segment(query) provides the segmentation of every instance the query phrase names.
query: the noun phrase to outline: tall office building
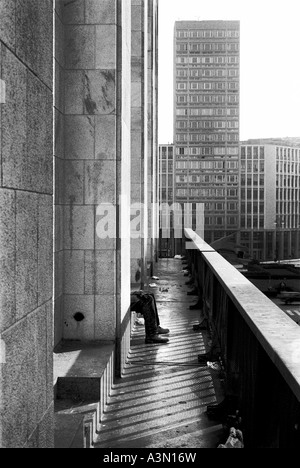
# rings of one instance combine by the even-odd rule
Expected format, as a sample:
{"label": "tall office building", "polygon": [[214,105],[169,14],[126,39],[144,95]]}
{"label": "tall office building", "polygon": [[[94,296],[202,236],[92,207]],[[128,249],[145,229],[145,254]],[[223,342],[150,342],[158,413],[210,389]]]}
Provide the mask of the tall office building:
{"label": "tall office building", "polygon": [[159,199],[161,203],[167,203],[172,204],[174,201],[174,144],[160,144],[159,149]]}
{"label": "tall office building", "polygon": [[195,226],[197,203],[203,203],[205,212],[205,241],[211,242],[239,229],[239,46],[240,29],[238,21],[179,21],[175,23],[174,40],[174,120],[175,168],[175,201],[192,207],[192,225]]}
{"label": "tall office building", "polygon": [[300,145],[285,142],[278,140],[250,140],[241,143],[241,235],[240,240],[243,245],[247,247],[250,256],[259,260],[271,260],[275,258],[279,260],[291,258],[299,258],[300,252],[300,207],[299,203],[300,195]]}
{"label": "tall office building", "polygon": [[[173,214],[171,209],[173,207],[174,199],[174,165],[175,161],[174,146],[173,144],[161,144],[159,147],[159,194],[160,210],[159,235],[160,239],[159,246],[159,253],[160,257],[173,257],[175,253],[175,243],[173,225]],[[171,208],[170,210],[164,209],[164,205]]]}

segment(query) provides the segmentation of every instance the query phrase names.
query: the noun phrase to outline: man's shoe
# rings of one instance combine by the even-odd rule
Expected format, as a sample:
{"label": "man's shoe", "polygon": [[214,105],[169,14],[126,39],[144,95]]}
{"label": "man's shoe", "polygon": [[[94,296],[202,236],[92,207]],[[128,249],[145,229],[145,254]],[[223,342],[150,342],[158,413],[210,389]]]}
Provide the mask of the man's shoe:
{"label": "man's shoe", "polygon": [[165,328],[163,328],[159,326],[157,330],[157,334],[167,334],[171,331],[169,329]]}
{"label": "man's shoe", "polygon": [[161,336],[157,334],[155,335],[151,335],[153,336],[146,337],[145,342],[147,344],[154,344],[152,343],[164,344],[168,343],[169,339],[165,337],[161,337]]}
{"label": "man's shoe", "polygon": [[189,307],[190,310],[201,310],[202,308],[202,303],[201,303],[198,301],[197,303],[190,306]]}
{"label": "man's shoe", "polygon": [[189,306],[189,310],[201,310],[201,305],[200,307],[197,303],[196,305]]}
{"label": "man's shoe", "polygon": [[187,292],[187,295],[198,295],[198,290],[197,289],[193,289],[193,290]]}
{"label": "man's shoe", "polygon": [[194,331],[201,330],[206,330],[208,327],[208,321],[207,319],[203,319],[198,325],[194,325],[193,328]]}
{"label": "man's shoe", "polygon": [[189,280],[184,283],[187,285],[193,285],[194,283],[194,282],[193,278],[190,278]]}

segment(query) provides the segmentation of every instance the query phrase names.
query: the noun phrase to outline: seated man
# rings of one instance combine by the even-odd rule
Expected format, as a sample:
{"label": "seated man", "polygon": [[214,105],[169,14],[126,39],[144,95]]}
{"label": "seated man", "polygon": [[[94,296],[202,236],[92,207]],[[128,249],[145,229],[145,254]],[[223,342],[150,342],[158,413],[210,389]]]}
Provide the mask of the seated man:
{"label": "seated man", "polygon": [[145,322],[145,330],[146,334],[145,343],[159,343],[163,344],[168,342],[170,340],[167,338],[159,335],[169,334],[169,329],[165,329],[160,326],[160,323],[155,299],[154,294],[139,290],[141,291],[135,291],[131,293],[131,311],[134,311],[143,315]]}

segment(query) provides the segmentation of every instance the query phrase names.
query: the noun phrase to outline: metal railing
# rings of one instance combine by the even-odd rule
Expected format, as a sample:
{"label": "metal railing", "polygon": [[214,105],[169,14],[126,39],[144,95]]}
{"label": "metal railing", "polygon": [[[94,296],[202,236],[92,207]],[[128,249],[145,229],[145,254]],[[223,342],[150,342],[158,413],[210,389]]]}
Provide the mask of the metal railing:
{"label": "metal railing", "polygon": [[194,281],[197,286],[201,308],[200,316],[207,321],[211,338],[210,359],[218,358],[223,368],[225,400],[230,397],[235,404],[241,418],[240,428],[244,434],[245,448],[295,448],[300,446],[300,327],[258,289],[238,270],[190,229],[185,229],[186,248],[185,253]]}

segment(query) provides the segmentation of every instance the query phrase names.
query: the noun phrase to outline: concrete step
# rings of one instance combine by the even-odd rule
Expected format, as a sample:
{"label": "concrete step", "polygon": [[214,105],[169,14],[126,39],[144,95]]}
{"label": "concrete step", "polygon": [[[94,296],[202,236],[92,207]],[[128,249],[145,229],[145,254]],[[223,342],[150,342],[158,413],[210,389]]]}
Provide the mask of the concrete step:
{"label": "concrete step", "polygon": [[55,405],[55,448],[93,448],[96,437],[100,427],[100,403],[96,402],[88,401],[75,404],[73,400],[56,400]]}
{"label": "concrete step", "polygon": [[56,348],[54,354],[54,380],[55,402],[55,448],[92,448],[96,439],[112,387],[114,379],[115,344],[111,343],[88,343],[65,341]]}

